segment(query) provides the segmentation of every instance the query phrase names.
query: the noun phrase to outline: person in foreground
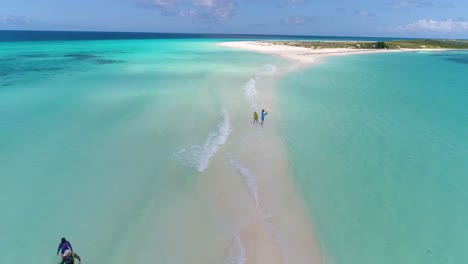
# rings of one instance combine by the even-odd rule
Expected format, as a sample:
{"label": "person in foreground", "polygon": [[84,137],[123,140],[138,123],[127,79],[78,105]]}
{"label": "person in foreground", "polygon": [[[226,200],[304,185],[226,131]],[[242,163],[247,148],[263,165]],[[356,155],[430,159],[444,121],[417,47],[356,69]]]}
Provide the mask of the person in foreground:
{"label": "person in foreground", "polygon": [[75,258],[78,259],[78,264],[81,264],[81,259],[79,255],[75,253],[68,249],[67,249],[62,256],[62,261],[58,264],[72,264],[76,263],[74,261]]}
{"label": "person in foreground", "polygon": [[253,117],[253,118],[254,121],[252,122],[257,123],[258,123],[258,115],[256,111],[255,110]]}
{"label": "person in foreground", "polygon": [[261,118],[262,120],[261,124],[262,126],[266,115],[268,115],[268,114],[263,108],[261,114]]}
{"label": "person in foreground", "polygon": [[60,251],[62,255],[64,254],[66,250],[71,250],[69,251],[73,252],[73,250],[72,246],[69,241],[66,240],[66,238],[62,238],[57,250],[57,255],[58,255]]}

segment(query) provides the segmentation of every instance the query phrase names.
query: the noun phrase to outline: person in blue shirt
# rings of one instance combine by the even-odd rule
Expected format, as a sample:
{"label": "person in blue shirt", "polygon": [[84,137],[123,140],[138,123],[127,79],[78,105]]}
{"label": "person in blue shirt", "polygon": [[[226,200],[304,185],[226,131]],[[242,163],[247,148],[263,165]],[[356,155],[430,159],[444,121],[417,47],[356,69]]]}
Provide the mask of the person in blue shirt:
{"label": "person in blue shirt", "polygon": [[261,120],[262,120],[261,124],[262,126],[266,115],[268,115],[268,113],[263,109],[262,108],[261,115]]}
{"label": "person in blue shirt", "polygon": [[72,253],[73,251],[73,250],[72,246],[69,241],[68,241],[64,238],[62,238],[57,250],[57,255],[58,255],[60,251],[62,255],[64,254],[67,249],[71,251]]}

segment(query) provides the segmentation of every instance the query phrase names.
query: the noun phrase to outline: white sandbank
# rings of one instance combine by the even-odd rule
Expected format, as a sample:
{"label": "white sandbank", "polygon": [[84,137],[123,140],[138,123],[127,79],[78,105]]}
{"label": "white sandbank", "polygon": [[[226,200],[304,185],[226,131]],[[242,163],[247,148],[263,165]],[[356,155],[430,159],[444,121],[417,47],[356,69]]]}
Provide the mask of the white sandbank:
{"label": "white sandbank", "polygon": [[[245,41],[220,43],[219,46],[246,50],[268,54],[286,59],[287,63],[272,70],[270,74],[252,76],[250,80],[245,78],[245,85],[255,85],[252,100],[243,97],[246,87],[234,87],[222,95],[223,107],[225,128],[230,131],[219,143],[208,160],[196,168],[199,173],[194,180],[196,189],[188,188],[167,203],[165,208],[149,209],[147,215],[157,214],[158,221],[154,223],[144,222],[154,218],[142,216],[142,222],[138,226],[154,226],[154,228],[136,236],[144,238],[150,249],[154,247],[158,248],[158,260],[162,263],[180,263],[209,264],[214,263],[237,264],[326,264],[328,257],[323,255],[314,228],[314,219],[310,218],[300,188],[296,187],[294,177],[290,175],[286,145],[280,134],[280,108],[278,104],[275,89],[278,79],[292,70],[320,62],[324,57],[356,54],[390,52],[385,50],[322,49],[318,50],[282,45],[275,45],[263,42]],[[254,110],[259,112],[264,108],[269,112],[264,125],[253,124],[251,119]],[[154,254],[151,250],[141,252],[133,263],[143,263]],[[215,87],[227,86],[225,76],[214,75],[212,80]],[[124,248],[118,257],[123,257],[136,249]]]}
{"label": "white sandbank", "polygon": [[[319,62],[323,57],[354,54],[390,52],[379,50],[323,49],[319,50],[249,41],[220,43],[219,46],[241,49],[273,55],[289,61],[288,65],[280,67],[277,72],[275,67],[267,76],[257,75],[245,80],[245,85],[253,85],[255,89],[246,94],[256,96],[242,100],[246,87],[234,87],[222,95],[225,116],[222,128],[226,128],[230,132],[226,139],[222,139],[202,166],[197,166],[198,173],[194,181],[197,186],[194,190],[188,187],[179,195],[167,202],[165,208],[148,209],[145,214],[157,216],[158,222],[148,224],[147,219],[154,219],[143,214],[137,226],[154,226],[149,230],[134,235],[145,239],[149,248],[139,254],[137,259],[128,260],[133,263],[145,263],[149,259],[154,258],[152,247],[158,248],[158,263],[183,263],[206,264],[216,263],[235,264],[327,264],[327,256],[321,254],[319,242],[314,232],[314,219],[310,219],[301,191],[290,174],[286,146],[280,135],[280,121],[278,117],[281,110],[276,101],[275,87],[278,79],[291,70]],[[254,110],[258,112],[263,108],[267,109],[269,114],[263,126],[252,123],[252,115]],[[229,86],[224,75],[212,75],[212,83],[217,87]],[[122,258],[137,249],[124,248],[117,258]]]}
{"label": "white sandbank", "polygon": [[[250,264],[277,263],[318,264],[323,263],[319,245],[315,236],[311,219],[310,219],[300,191],[295,185],[294,178],[289,174],[287,150],[279,132],[279,120],[277,119],[280,109],[276,100],[275,87],[279,78],[287,72],[282,69],[273,76],[257,79],[256,84],[259,99],[257,112],[264,108],[271,112],[263,126],[251,122],[250,116],[253,112],[234,101],[227,104],[227,108],[230,109],[233,130],[226,145],[213,160],[209,167],[202,177],[200,184],[201,192],[209,196],[208,201],[217,201],[212,205],[226,217],[225,222],[230,222],[237,227],[234,234],[238,237],[232,239],[233,243],[239,240],[243,247],[245,260],[234,263]],[[214,184],[217,190],[216,194],[211,191]],[[255,178],[255,183],[249,182],[250,177]],[[225,102],[231,101],[227,96]]]}
{"label": "white sandbank", "polygon": [[[244,86],[233,87],[222,94],[224,113],[229,117],[223,119],[230,131],[226,141],[222,141],[205,166],[196,167],[198,174],[192,179],[196,187],[188,186],[179,192],[161,208],[148,208],[135,226],[151,226],[144,233],[130,232],[145,242],[147,250],[122,247],[115,259],[121,259],[137,250],[138,256],[126,262],[142,263],[157,256],[157,263],[232,264],[323,264],[318,243],[301,193],[295,185],[294,179],[289,173],[287,151],[279,132],[279,114],[274,88],[278,80],[287,70],[277,70],[272,64],[270,74],[252,73],[258,93],[258,101],[255,105],[255,110],[260,112],[262,108],[268,109],[269,113],[263,126],[252,123],[253,107],[244,97]],[[225,75],[213,75],[213,86],[227,86]],[[243,86],[250,81],[247,77]],[[157,219],[153,224],[150,219]]]}
{"label": "white sandbank", "polygon": [[[313,219],[310,218],[303,199],[300,188],[296,188],[293,176],[289,173],[286,147],[279,133],[279,120],[270,115],[263,127],[246,122],[244,114],[252,114],[233,105],[228,107],[231,111],[233,132],[229,138],[230,145],[224,146],[213,158],[208,168],[201,176],[199,187],[205,201],[211,201],[213,207],[224,218],[222,222],[231,223],[231,242],[226,256],[230,256],[233,251],[237,251],[235,259],[224,256],[226,263],[245,264],[281,263],[322,264],[327,256],[322,256],[317,238],[313,229]],[[386,51],[339,49],[324,49],[316,50],[305,48],[250,41],[217,43],[218,46],[247,50],[276,56],[290,61],[292,69],[321,62],[324,57],[332,56],[381,52]],[[274,76],[257,81],[258,96],[261,100],[258,111],[266,107],[274,115],[280,111],[277,103],[274,88],[278,79],[288,72],[284,71]],[[256,182],[249,182],[242,173],[253,177]],[[256,192],[251,191],[253,184]]]}
{"label": "white sandbank", "polygon": [[389,52],[426,51],[443,51],[447,49],[411,49],[389,50],[381,49],[377,50],[369,49],[360,49],[334,48],[314,49],[302,47],[292,46],[281,44],[273,44],[268,42],[256,41],[235,41],[233,42],[228,42],[218,43],[219,46],[247,50],[271,55],[283,58],[305,64],[311,64],[320,62],[321,59],[332,56],[339,56],[357,54],[382,53]]}

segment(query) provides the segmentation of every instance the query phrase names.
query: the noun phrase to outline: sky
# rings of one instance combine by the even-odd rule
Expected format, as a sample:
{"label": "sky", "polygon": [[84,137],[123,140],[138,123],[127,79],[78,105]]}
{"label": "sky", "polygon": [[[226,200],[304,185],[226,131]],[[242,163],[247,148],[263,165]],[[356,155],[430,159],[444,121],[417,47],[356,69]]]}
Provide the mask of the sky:
{"label": "sky", "polygon": [[458,38],[468,39],[468,0],[329,0],[325,1],[319,0],[0,0],[0,30],[53,30],[100,31],[153,32],[196,33],[260,34],[327,36],[358,36],[403,37]]}

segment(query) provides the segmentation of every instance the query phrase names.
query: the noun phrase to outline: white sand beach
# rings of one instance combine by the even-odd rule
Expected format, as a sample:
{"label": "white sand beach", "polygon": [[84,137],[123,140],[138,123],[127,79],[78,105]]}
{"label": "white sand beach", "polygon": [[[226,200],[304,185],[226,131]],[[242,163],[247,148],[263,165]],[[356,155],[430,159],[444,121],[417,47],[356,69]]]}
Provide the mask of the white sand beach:
{"label": "white sand beach", "polygon": [[[234,129],[229,137],[229,143],[223,146],[212,159],[208,168],[201,175],[198,194],[201,200],[210,201],[212,207],[223,217],[222,222],[230,223],[228,228],[221,227],[231,231],[218,246],[226,248],[223,255],[218,255],[218,259],[224,259],[226,263],[247,263],[251,264],[266,263],[324,263],[319,244],[313,229],[313,225],[305,206],[300,189],[295,187],[294,179],[288,169],[288,161],[286,147],[279,133],[279,119],[268,117],[264,127],[246,121],[244,115],[245,110],[239,109],[233,111],[237,104],[233,104],[229,107],[231,124]],[[319,63],[324,57],[381,52],[387,51],[339,49],[326,49],[314,50],[306,48],[270,44],[265,42],[243,41],[216,44],[223,47],[247,50],[276,56],[290,61],[292,69]],[[288,72],[285,71],[257,82],[258,97],[262,99],[263,107],[267,106],[268,111],[274,113],[279,111],[274,90],[277,80]],[[198,215],[202,220],[196,222],[205,224],[210,222]],[[182,241],[185,234],[181,234],[175,241]],[[199,259],[194,251],[191,255],[194,259]],[[183,221],[177,225],[184,226]]]}
{"label": "white sand beach", "polygon": [[[200,184],[200,193],[206,194],[206,200],[211,201],[218,212],[223,212],[225,222],[231,222],[237,229],[232,236],[228,252],[235,251],[236,261],[232,261],[228,254],[226,263],[247,263],[251,264],[266,263],[323,263],[319,245],[314,232],[312,223],[303,201],[300,188],[296,188],[293,176],[289,173],[286,147],[279,132],[280,121],[277,117],[280,110],[277,103],[275,89],[277,82],[288,71],[283,71],[267,78],[262,78],[256,81],[256,89],[261,100],[261,107],[266,109],[270,113],[264,125],[254,124],[249,120],[245,120],[245,114],[251,114],[249,110],[236,108],[238,104],[234,102],[229,106],[233,130],[226,145],[219,151],[212,160],[210,166],[203,174]],[[295,61],[289,65],[298,65]],[[229,102],[229,97],[224,99]],[[241,255],[244,259],[240,260]]]}
{"label": "white sand beach", "polygon": [[[171,256],[174,263],[181,263],[276,264],[298,263],[296,264],[322,263],[319,246],[299,190],[295,186],[293,177],[289,174],[286,148],[279,134],[278,119],[273,117],[279,110],[275,102],[274,87],[281,74],[258,81],[256,88],[266,108],[271,114],[267,118],[264,125],[254,124],[244,115],[251,115],[250,110],[239,108],[237,101],[228,104],[230,124],[232,130],[226,144],[222,145],[212,158],[206,170],[200,173],[196,192],[186,194],[190,202],[176,203],[168,206],[169,210],[162,213],[164,220],[159,223],[160,228],[170,239],[164,241],[167,254]],[[207,241],[214,233],[218,242]],[[194,244],[194,239],[201,239],[199,244]],[[215,217],[208,212],[215,212]],[[210,255],[202,254],[210,251]],[[185,254],[178,254],[181,250]],[[229,102],[229,98],[224,99]]]}
{"label": "white sand beach", "polygon": [[331,56],[340,56],[354,54],[360,54],[373,53],[388,52],[388,50],[361,50],[340,48],[313,49],[302,47],[298,47],[279,44],[274,44],[266,42],[256,41],[239,41],[235,42],[225,42],[217,44],[220,46],[240,49],[263,53],[272,55],[306,64],[318,63],[323,58]]}
{"label": "white sand beach", "polygon": [[[167,249],[182,248],[185,253],[175,262],[193,261],[197,263],[222,261],[235,264],[282,263],[315,264],[324,263],[310,217],[305,207],[300,188],[296,188],[293,176],[289,173],[286,147],[279,133],[279,119],[269,116],[263,127],[245,120],[245,114],[250,114],[250,110],[240,109],[237,102],[228,105],[230,124],[233,130],[229,136],[228,143],[222,146],[212,158],[206,170],[201,173],[197,193],[193,195],[192,208],[202,208],[198,201],[209,202],[208,208],[217,212],[225,226],[217,227],[226,232],[217,245],[207,245],[216,253],[208,258],[198,255],[208,249],[200,250],[200,246],[194,247],[190,244],[185,245],[181,242],[186,240],[189,229],[193,237],[202,237],[207,235],[196,231],[209,229],[215,223],[207,216],[199,213],[204,210],[185,211],[185,215],[190,219],[190,226],[185,218],[175,217],[178,211],[168,212],[168,222],[162,225],[171,230],[173,245],[168,241]],[[338,49],[325,49],[317,50],[258,42],[244,41],[219,43],[218,46],[247,50],[272,55],[288,60],[292,69],[317,63],[327,56],[333,56],[379,52],[385,51]],[[288,72],[284,70],[273,77],[257,80],[256,89],[264,107],[274,115],[280,111],[276,103],[275,88],[278,79]],[[174,230],[173,226],[186,227]],[[228,103],[230,98],[224,98]]]}
{"label": "white sand beach", "polygon": [[[200,186],[205,189],[199,192],[212,196],[205,200],[215,201],[214,208],[227,216],[225,221],[239,224],[232,240],[230,251],[235,248],[237,243],[243,247],[245,257],[244,261],[225,262],[230,263],[322,263],[319,247],[299,189],[295,187],[294,178],[289,174],[287,152],[283,141],[279,133],[279,120],[273,116],[280,111],[275,100],[275,86],[282,73],[257,81],[257,90],[264,106],[270,113],[263,126],[251,123],[243,117],[245,110],[239,109],[232,114],[232,125],[234,129],[230,137],[229,143],[216,156],[203,176]],[[239,252],[234,254],[239,258]]]}
{"label": "white sand beach", "polygon": [[332,48],[314,49],[302,47],[292,46],[281,44],[273,44],[269,42],[255,41],[234,41],[232,42],[225,42],[217,44],[223,47],[235,48],[252,51],[271,55],[294,61],[304,64],[311,64],[318,63],[326,57],[335,56],[341,56],[357,54],[366,54],[375,53],[394,52],[429,51],[444,51],[448,49],[401,49],[397,50],[375,49],[358,49],[336,48]]}
{"label": "white sand beach", "polygon": [[[384,50],[322,49],[318,50],[248,41],[220,43],[216,45],[229,48],[247,50],[272,55],[286,60],[285,65],[271,76],[265,77],[254,76],[256,108],[229,93],[223,94],[225,112],[220,128],[224,138],[203,167],[197,167],[196,189],[192,191],[184,190],[184,194],[168,202],[166,207],[157,212],[158,221],[153,230],[146,230],[145,236],[149,248],[141,253],[135,263],[143,263],[153,255],[151,249],[156,245],[161,250],[163,263],[176,263],[277,264],[316,264],[327,263],[327,257],[322,254],[318,238],[314,229],[314,222],[306,207],[301,188],[297,188],[295,180],[289,169],[287,147],[280,133],[280,114],[275,88],[279,79],[292,70],[319,63],[326,57],[371,53],[392,52]],[[253,124],[251,117],[254,109],[259,112],[263,107],[270,113],[264,125]],[[213,81],[214,87],[226,85],[226,80],[220,77],[214,77]],[[123,259],[132,250],[121,250]],[[240,94],[242,90],[233,89],[233,93]]]}

